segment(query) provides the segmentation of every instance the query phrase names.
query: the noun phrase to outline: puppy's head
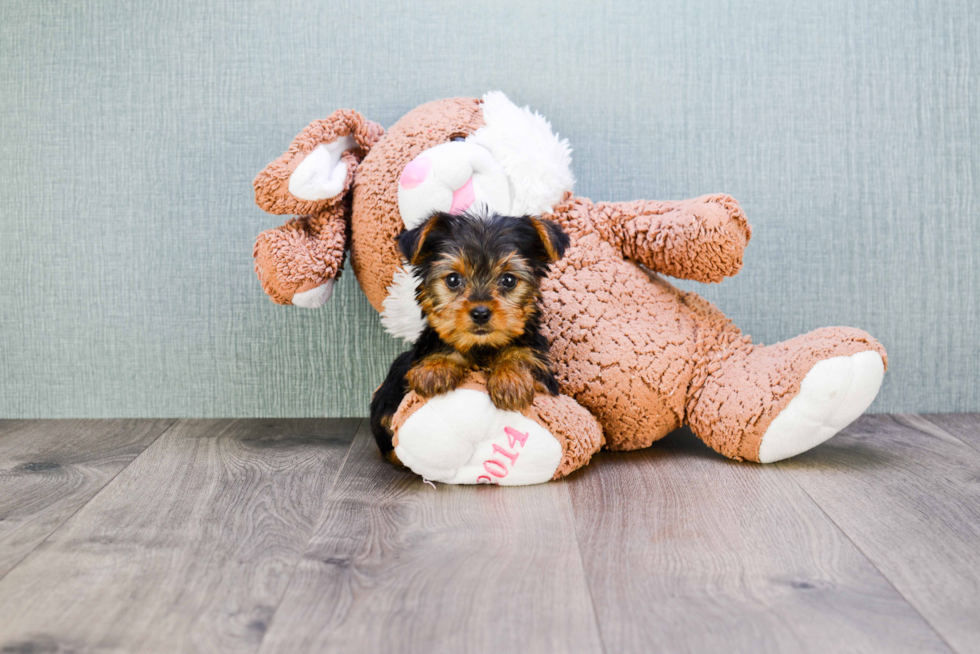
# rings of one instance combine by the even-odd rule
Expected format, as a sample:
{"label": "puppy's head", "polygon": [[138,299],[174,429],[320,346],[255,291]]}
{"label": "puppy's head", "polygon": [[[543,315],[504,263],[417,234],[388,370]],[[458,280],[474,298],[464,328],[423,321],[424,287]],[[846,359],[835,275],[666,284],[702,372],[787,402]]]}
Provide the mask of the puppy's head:
{"label": "puppy's head", "polygon": [[415,273],[421,282],[417,297],[427,320],[443,341],[464,353],[476,346],[503,347],[525,332],[526,323],[538,310],[539,280],[547,274],[550,264],[562,257],[569,243],[568,236],[553,222],[529,216],[515,217],[506,216],[436,213],[419,226],[402,234],[398,240],[400,250],[406,261],[415,267]]}

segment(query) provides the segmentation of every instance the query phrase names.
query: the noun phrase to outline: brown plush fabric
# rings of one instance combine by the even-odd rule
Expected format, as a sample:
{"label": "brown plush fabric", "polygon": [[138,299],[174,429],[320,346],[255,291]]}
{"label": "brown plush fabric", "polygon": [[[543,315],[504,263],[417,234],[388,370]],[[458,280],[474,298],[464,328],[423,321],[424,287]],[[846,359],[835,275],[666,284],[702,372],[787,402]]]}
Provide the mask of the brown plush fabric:
{"label": "brown plush fabric", "polygon": [[[561,468],[563,475],[589,459],[598,437],[590,430],[583,407],[599,421],[609,449],[627,450],[645,447],[685,423],[711,447],[731,458],[757,460],[761,435],[797,392],[804,376],[819,360],[873,349],[885,356],[883,347],[863,331],[849,328],[825,328],[767,348],[755,345],[713,305],[668,283],[661,275],[714,283],[738,272],[752,231],[737,202],[726,195],[709,195],[677,202],[595,202],[568,194],[549,217],[563,225],[573,243],[543,283],[543,321],[564,398],[538,398],[532,408],[538,421],[567,442],[568,460]],[[479,99],[456,98],[428,103],[406,114],[380,139],[380,128],[358,127],[360,149],[371,147],[356,170],[349,168],[352,184],[351,229],[352,266],[371,304],[379,311],[400,260],[393,240],[403,227],[397,200],[399,176],[405,165],[425,149],[477,130],[483,123]],[[317,232],[310,220],[282,227],[275,238],[263,234],[255,255],[265,289],[279,302],[313,280],[334,275],[343,261],[339,211]],[[328,131],[313,126],[256,180],[257,196],[262,206],[273,212],[324,210],[333,200],[314,208],[284,196],[289,173]],[[340,111],[333,134],[368,123]],[[422,399],[409,395],[396,416],[402,420],[420,406]]]}
{"label": "brown plush fabric", "polygon": [[398,181],[404,167],[424,150],[450,140],[453,136],[470,134],[483,125],[479,100],[472,98],[456,98],[428,103],[412,110],[391,127],[382,142],[367,155],[361,165],[354,187],[352,221],[352,265],[360,285],[373,307],[380,312],[394,273],[401,263],[394,239],[404,228],[398,209]]}
{"label": "brown plush fabric", "polygon": [[[256,272],[266,293],[278,304],[290,304],[297,293],[310,290],[338,277],[343,266],[346,249],[347,217],[350,212],[349,190],[355,178],[359,162],[384,133],[383,128],[351,110],[338,110],[327,119],[314,121],[295,138],[285,153],[263,169],[254,180],[256,203],[267,212],[275,214],[296,214],[300,216],[275,229],[265,231],[257,238],[253,252]],[[357,147],[342,154],[341,159],[347,165],[346,177],[342,192],[334,197],[316,201],[302,200],[291,195],[288,190],[289,177],[298,165],[320,144],[331,143],[347,135],[353,136]]]}
{"label": "brown plush fabric", "polygon": [[[340,204],[346,196],[356,174],[357,164],[384,134],[384,129],[376,123],[367,120],[357,112],[350,110],[338,110],[326,119],[314,121],[298,134],[284,154],[266,166],[256,177],[253,183],[257,203],[264,211],[279,215],[293,214],[297,215],[314,214],[330,206]],[[347,135],[353,136],[358,148],[345,154],[343,158],[347,166],[347,175],[343,192],[334,197],[316,201],[301,200],[288,193],[289,177],[295,169],[318,145],[331,143]]]}
{"label": "brown plush fabric", "polygon": [[544,395],[537,395],[532,405],[530,417],[546,428],[561,443],[563,456],[553,478],[562,478],[589,463],[592,455],[605,445],[601,427],[591,413],[568,396],[562,395],[555,397]]}
{"label": "brown plush fabric", "polygon": [[590,219],[596,230],[626,257],[654,271],[677,278],[706,282],[718,282],[737,273],[741,268],[743,251],[751,236],[751,229],[736,201],[727,195],[707,195],[695,199],[676,202],[639,201],[614,203],[600,202],[590,207]]}
{"label": "brown plush fabric", "polygon": [[739,460],[758,461],[762,437],[774,418],[784,409],[799,391],[802,380],[816,363],[833,357],[850,355],[869,350],[877,351],[887,364],[887,356],[883,347],[861,330],[843,327],[822,328],[768,347],[753,346],[746,341],[739,341],[737,347],[712,347],[702,362],[700,374],[688,390],[687,413],[690,427],[706,444],[727,457]]}
{"label": "brown plush fabric", "polygon": [[[732,458],[757,460],[759,443],[766,427],[799,390],[799,383],[816,362],[827,358],[869,350],[884,351],[876,341],[862,331],[843,327],[820,330],[769,348],[759,348],[714,306],[695,294],[678,290],[656,274],[648,274],[628,261],[614,246],[628,242],[633,259],[657,268],[666,267],[695,280],[736,273],[741,265],[741,253],[750,231],[739,206],[726,196],[708,196],[675,204],[676,220],[687,228],[673,230],[666,246],[656,237],[664,228],[655,229],[639,215],[623,217],[630,206],[642,211],[657,203],[627,203],[618,209],[619,216],[610,217],[609,206],[570,196],[552,215],[571,234],[573,245],[545,283],[546,328],[562,389],[592,411],[604,428],[607,448],[627,450],[645,447],[685,423],[712,448]],[[696,400],[707,383],[712,395],[741,392],[738,402],[720,401],[713,412]],[[608,235],[644,233],[644,239]],[[665,254],[657,250],[673,243],[677,247]],[[711,251],[718,254],[710,264],[703,261]],[[624,222],[644,229],[624,229]],[[638,242],[655,249],[635,249]],[[695,225],[706,220],[711,224],[699,229]],[[756,389],[750,399],[747,389]]]}
{"label": "brown plush fabric", "polygon": [[[553,479],[559,479],[586,465],[603,444],[602,430],[595,418],[584,408],[565,395],[555,397],[544,394],[537,394],[532,403],[522,414],[547,429],[561,445],[562,457]],[[427,401],[411,391],[402,402],[390,423],[396,434],[392,441],[395,448],[398,444],[397,431]],[[481,372],[473,372],[459,388],[486,392],[486,378]]]}
{"label": "brown plush fabric", "polygon": [[255,269],[265,291],[273,301],[279,304],[290,304],[294,295],[319,286],[330,279],[339,277],[344,263],[347,225],[345,217],[346,205],[342,204],[325,208],[316,215],[291,219],[281,227],[261,233],[257,238],[254,248]]}

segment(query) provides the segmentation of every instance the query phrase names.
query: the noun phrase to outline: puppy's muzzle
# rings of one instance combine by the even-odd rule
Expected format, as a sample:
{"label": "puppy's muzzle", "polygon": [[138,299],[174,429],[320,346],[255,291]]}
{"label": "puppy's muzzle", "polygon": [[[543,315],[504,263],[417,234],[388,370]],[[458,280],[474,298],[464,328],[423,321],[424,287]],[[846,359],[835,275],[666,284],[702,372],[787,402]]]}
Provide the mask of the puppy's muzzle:
{"label": "puppy's muzzle", "polygon": [[492,314],[490,309],[485,306],[477,306],[470,311],[470,317],[476,325],[484,325],[489,322]]}

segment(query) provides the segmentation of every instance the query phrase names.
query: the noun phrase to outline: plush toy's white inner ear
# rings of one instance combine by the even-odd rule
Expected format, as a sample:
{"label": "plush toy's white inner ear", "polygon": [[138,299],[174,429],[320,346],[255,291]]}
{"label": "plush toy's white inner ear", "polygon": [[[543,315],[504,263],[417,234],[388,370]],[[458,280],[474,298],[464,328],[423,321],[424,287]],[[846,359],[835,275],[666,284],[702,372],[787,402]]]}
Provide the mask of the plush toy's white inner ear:
{"label": "plush toy's white inner ear", "polygon": [[302,200],[315,201],[334,197],[342,192],[347,173],[347,166],[341,159],[342,152],[357,147],[353,137],[348,135],[330,143],[318,145],[297,167],[290,176],[288,188],[291,195]]}

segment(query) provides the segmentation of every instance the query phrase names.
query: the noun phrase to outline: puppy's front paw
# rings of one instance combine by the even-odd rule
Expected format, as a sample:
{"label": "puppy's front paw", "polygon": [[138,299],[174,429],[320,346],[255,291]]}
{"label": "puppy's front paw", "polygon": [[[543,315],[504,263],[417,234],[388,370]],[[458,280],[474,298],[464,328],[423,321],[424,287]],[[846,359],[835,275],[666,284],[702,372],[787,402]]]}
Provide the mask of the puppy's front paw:
{"label": "puppy's front paw", "polygon": [[522,368],[504,365],[498,367],[491,372],[487,381],[487,391],[494,405],[500,409],[521,412],[532,403],[534,395],[534,382],[530,373]]}
{"label": "puppy's front paw", "polygon": [[467,370],[449,359],[442,357],[428,357],[412,368],[407,375],[408,385],[414,392],[423,397],[430,397],[446,393],[455,389],[462,383],[466,375]]}

